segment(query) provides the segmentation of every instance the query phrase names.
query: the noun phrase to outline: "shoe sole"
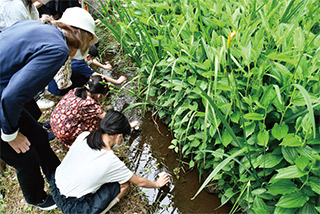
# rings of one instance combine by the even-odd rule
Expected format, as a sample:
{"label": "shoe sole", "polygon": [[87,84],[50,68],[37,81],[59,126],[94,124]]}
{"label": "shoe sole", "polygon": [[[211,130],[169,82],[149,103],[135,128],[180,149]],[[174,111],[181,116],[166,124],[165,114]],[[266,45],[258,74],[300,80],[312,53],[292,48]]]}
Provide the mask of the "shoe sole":
{"label": "shoe sole", "polygon": [[43,208],[38,206],[32,205],[42,210],[47,211],[52,210],[57,208],[57,205],[55,204],[49,207]]}

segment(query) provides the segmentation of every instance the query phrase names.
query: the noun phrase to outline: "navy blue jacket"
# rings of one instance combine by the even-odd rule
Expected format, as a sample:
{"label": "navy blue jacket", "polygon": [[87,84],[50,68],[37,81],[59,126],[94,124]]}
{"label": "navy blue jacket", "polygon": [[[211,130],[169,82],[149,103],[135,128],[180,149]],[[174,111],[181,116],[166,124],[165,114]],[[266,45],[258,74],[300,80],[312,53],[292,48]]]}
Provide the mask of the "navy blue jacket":
{"label": "navy blue jacket", "polygon": [[11,26],[2,30],[0,34],[0,96],[1,100],[0,107],[0,116],[1,130],[3,134],[8,135],[16,134],[18,129],[18,124],[24,103],[29,101],[51,81],[59,69],[65,62],[69,55],[69,50],[67,46],[62,33],[56,28],[52,26],[43,24],[41,22],[28,20],[18,22]]}
{"label": "navy blue jacket", "polygon": [[94,72],[84,60],[76,60],[72,59],[71,62],[71,67],[72,73],[71,78],[72,84],[69,88],[61,90],[58,87],[55,81],[53,80],[49,83],[48,87],[48,91],[53,94],[56,95],[64,95],[70,91],[68,90],[70,90],[77,87],[81,87],[85,85],[88,81],[90,77]]}

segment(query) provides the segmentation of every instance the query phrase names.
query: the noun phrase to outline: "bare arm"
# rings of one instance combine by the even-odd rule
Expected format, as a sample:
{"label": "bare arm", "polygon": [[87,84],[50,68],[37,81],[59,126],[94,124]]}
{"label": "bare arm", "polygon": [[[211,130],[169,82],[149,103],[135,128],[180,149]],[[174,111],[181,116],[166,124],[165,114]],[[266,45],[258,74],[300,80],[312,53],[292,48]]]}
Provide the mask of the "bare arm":
{"label": "bare arm", "polygon": [[129,181],[129,182],[134,184],[140,187],[151,188],[160,188],[165,185],[165,184],[169,182],[169,178],[167,174],[165,173],[164,173],[160,175],[157,181],[154,182],[149,180],[145,178],[138,177],[138,176],[134,174],[130,180]]}
{"label": "bare arm", "polygon": [[105,78],[107,81],[117,85],[120,84],[126,80],[127,78],[123,76],[121,76],[116,80],[112,78],[105,75],[100,74],[96,72],[92,74],[92,76],[99,75]]}
{"label": "bare arm", "polygon": [[103,113],[97,116],[101,119],[103,119],[105,117],[106,113],[107,112],[103,112]]}
{"label": "bare arm", "polygon": [[111,70],[112,69],[112,65],[109,63],[105,65],[101,64],[100,62],[95,59],[93,59],[92,64],[103,69],[107,70]]}
{"label": "bare arm", "polygon": [[37,8],[41,7],[43,4],[37,1],[32,4]]}
{"label": "bare arm", "polygon": [[52,0],[32,0],[32,2],[35,6],[37,8],[41,7],[41,6],[46,4],[50,1]]}

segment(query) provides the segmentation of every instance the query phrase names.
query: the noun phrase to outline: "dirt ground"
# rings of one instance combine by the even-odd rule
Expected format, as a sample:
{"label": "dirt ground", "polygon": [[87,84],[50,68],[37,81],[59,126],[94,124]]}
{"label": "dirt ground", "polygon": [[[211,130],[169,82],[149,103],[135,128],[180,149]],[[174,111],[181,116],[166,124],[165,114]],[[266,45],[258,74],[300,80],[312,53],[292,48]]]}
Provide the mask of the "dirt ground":
{"label": "dirt ground", "polygon": [[[59,208],[49,211],[43,211],[37,208],[30,206],[25,202],[16,177],[14,168],[6,166],[5,170],[1,170],[0,181],[0,213],[15,214],[25,213],[27,214],[36,213],[43,214],[41,213],[54,214],[61,214],[62,212]],[[128,194],[115,206],[108,212],[116,214],[121,213],[150,213],[147,203],[144,199],[144,193],[139,188],[132,185]],[[130,62],[120,49],[119,45],[107,34],[101,30],[101,26],[97,29],[97,33],[100,39],[99,50],[102,58],[109,53],[115,55],[114,60],[110,62],[114,66],[123,67],[128,66],[124,62],[130,63]],[[55,139],[50,142],[52,148],[61,161],[67,153],[67,149]],[[42,111],[42,115],[39,122],[44,122],[49,120],[53,107]],[[125,160],[127,149],[122,147],[115,153],[121,158]],[[61,97],[50,95],[45,95],[45,97],[53,101],[57,104]],[[49,192],[48,185],[45,189]]]}

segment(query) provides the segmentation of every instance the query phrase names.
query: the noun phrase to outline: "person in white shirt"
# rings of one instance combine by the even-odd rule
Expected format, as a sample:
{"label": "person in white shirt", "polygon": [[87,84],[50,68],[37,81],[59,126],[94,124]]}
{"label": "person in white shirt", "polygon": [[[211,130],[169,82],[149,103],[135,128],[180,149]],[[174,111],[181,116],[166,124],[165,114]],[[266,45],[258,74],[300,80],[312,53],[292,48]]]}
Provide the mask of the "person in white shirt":
{"label": "person in white shirt", "polygon": [[6,27],[8,27],[15,23],[15,22],[25,20],[38,20],[39,18],[39,13],[37,9],[39,7],[45,4],[51,0],[2,0],[1,4],[0,5],[0,30]]}
{"label": "person in white shirt", "polygon": [[112,150],[122,144],[124,137],[130,135],[131,129],[128,119],[121,113],[117,111],[109,110],[101,122],[100,129],[93,132],[84,132],[80,134],[61,163],[57,168],[50,181],[50,188],[54,199],[58,207],[65,213],[105,213],[123,197],[129,188],[129,182],[140,187],[151,188],[162,188],[169,180],[167,173],[162,173],[155,182],[139,177],[129,170],[121,160],[114,154]]}

